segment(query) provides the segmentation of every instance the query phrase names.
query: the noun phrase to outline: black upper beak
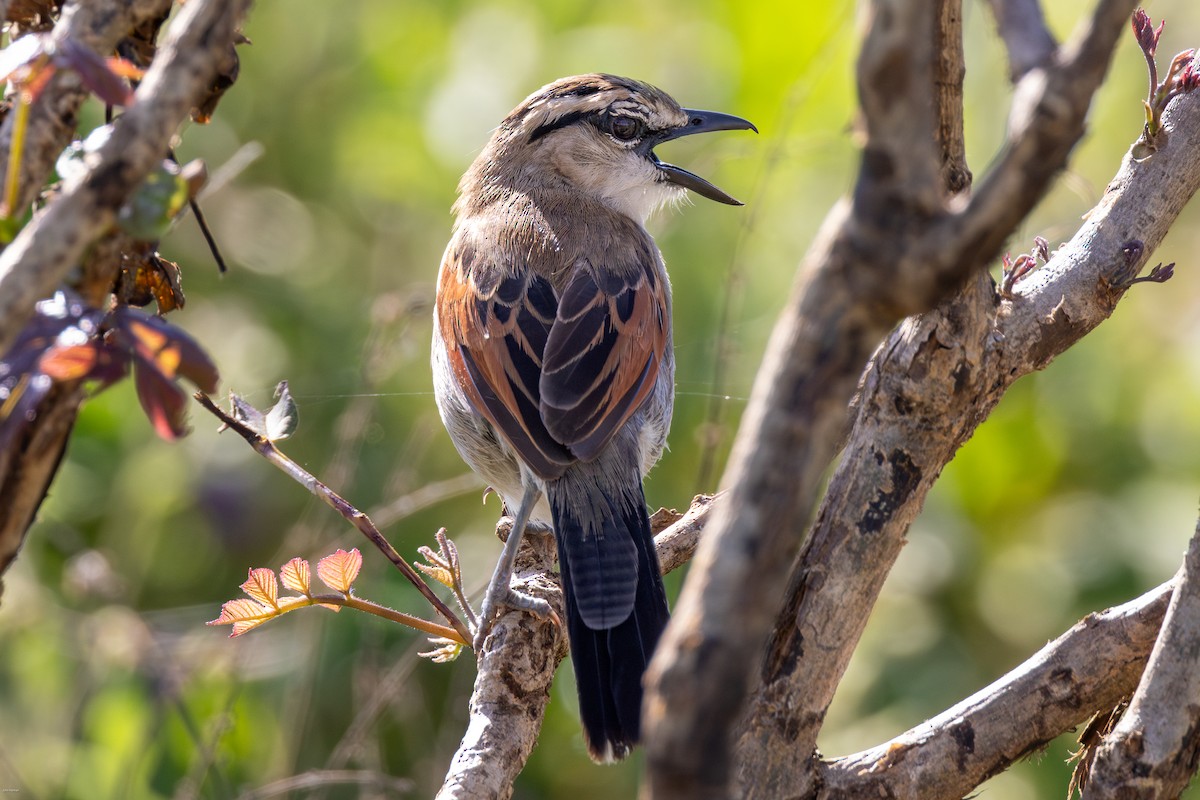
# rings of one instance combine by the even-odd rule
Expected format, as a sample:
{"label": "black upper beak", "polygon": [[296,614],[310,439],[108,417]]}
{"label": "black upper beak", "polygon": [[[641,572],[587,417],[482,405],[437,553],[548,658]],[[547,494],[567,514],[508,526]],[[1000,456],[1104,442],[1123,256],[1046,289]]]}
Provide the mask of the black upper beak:
{"label": "black upper beak", "polygon": [[743,204],[706,180],[680,167],[660,161],[653,152],[653,147],[667,141],[698,133],[726,130],[752,130],[757,133],[757,129],[751,122],[739,117],[722,113],[687,109],[683,109],[688,116],[688,123],[684,126],[660,133],[648,139],[648,155],[664,174],[666,180],[693,191],[711,200],[731,205]]}

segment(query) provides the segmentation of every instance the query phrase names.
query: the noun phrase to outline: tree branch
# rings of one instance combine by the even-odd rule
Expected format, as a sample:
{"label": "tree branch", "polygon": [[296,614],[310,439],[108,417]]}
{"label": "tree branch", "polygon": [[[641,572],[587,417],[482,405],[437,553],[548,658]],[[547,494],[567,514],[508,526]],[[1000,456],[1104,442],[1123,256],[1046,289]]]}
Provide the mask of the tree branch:
{"label": "tree branch", "polygon": [[1057,51],[1058,45],[1046,25],[1039,0],[987,0],[996,20],[997,32],[1007,49],[1011,81],[1015,83],[1032,70],[1047,65]]}
{"label": "tree branch", "polygon": [[[1200,96],[1187,95],[1174,102],[1168,112],[1173,139],[1167,149],[1141,162],[1127,155],[1102,201],[1071,241],[1058,250],[1048,264],[1017,285],[1014,299],[1000,301],[985,274],[934,312],[906,321],[880,349],[864,377],[856,424],[788,588],[783,612],[765,657],[762,683],[752,698],[740,747],[743,769],[771,792],[799,794],[816,778],[815,765],[798,757],[798,752],[813,755],[820,725],[884,581],[904,543],[904,536],[940,472],[1017,378],[1043,367],[1107,318],[1146,257],[1160,243],[1200,183]],[[1126,260],[1127,245],[1136,239],[1135,261]]]}
{"label": "tree branch", "polygon": [[860,753],[831,761],[822,770],[818,798],[861,797],[886,797],[898,800],[956,800],[967,795],[980,783],[1065,731],[1087,720],[1096,710],[1110,708],[1136,685],[1163,620],[1174,582],[1169,582],[1129,603],[1088,617],[998,681],[942,713],[890,741]]}
{"label": "tree branch", "polygon": [[[111,137],[88,159],[88,169],[80,176],[64,183],[61,193],[32,221],[0,255],[0,352],[6,351],[30,316],[35,302],[53,293],[90,244],[111,227],[117,212],[147,176],[166,156],[172,135],[194,105],[205,95],[250,0],[198,0],[186,4],[172,23],[164,43],[136,93],[134,103],[115,121]],[[60,152],[65,140],[57,145],[53,155]]]}
{"label": "tree branch", "polygon": [[[57,158],[75,135],[79,108],[90,94],[74,70],[58,70],[30,110],[18,181],[19,191],[14,213],[19,215],[32,203],[46,183]],[[101,56],[110,55],[120,40],[141,23],[168,13],[174,0],[76,0],[65,4],[62,14],[51,35],[57,49],[68,40],[83,44]],[[9,114],[0,130],[0,164],[7,164],[11,154],[14,118]],[[9,339],[0,333],[0,352],[6,350]]]}
{"label": "tree branch", "polygon": [[1106,736],[1095,758],[1083,796],[1084,800],[1108,800],[1118,798],[1177,798],[1193,777],[1200,759],[1200,673],[1195,668],[1200,655],[1200,526],[1199,522],[1176,580],[1175,590],[1147,667],[1128,708],[1112,732]]}
{"label": "tree branch", "polygon": [[252,449],[339,514],[375,546],[449,624],[454,634],[448,637],[466,646],[472,639],[471,632],[462,620],[432,589],[386,538],[371,518],[285,454],[270,440],[215,404],[206,394],[198,391],[192,396],[199,404],[246,441]]}
{"label": "tree branch", "polygon": [[966,160],[964,128],[963,85],[965,74],[965,60],[962,35],[962,0],[940,0],[935,31],[934,99],[937,124],[937,139],[941,161],[940,182],[949,195],[957,195],[969,189],[973,178]]}
{"label": "tree branch", "polygon": [[[1026,91],[1035,101],[983,192],[958,213],[945,212],[932,203],[942,201],[936,157],[911,143],[933,141],[930,32],[934,24],[927,6],[896,1],[875,3],[859,67],[859,87],[868,136],[853,202],[834,209],[805,260],[793,298],[775,330],[747,409],[724,483],[729,487],[729,502],[719,507],[647,677],[646,731],[651,795],[658,797],[724,797],[730,774],[729,733],[741,710],[753,658],[765,640],[800,539],[797,532],[810,517],[825,468],[836,447],[856,380],[872,348],[901,316],[930,308],[972,272],[982,268],[1044,191],[1082,132],[1087,105],[1102,76],[1127,10],[1116,20],[1112,2],[1102,2],[1096,17],[1058,67]],[[1005,207],[999,204],[1000,189],[1007,191]]]}

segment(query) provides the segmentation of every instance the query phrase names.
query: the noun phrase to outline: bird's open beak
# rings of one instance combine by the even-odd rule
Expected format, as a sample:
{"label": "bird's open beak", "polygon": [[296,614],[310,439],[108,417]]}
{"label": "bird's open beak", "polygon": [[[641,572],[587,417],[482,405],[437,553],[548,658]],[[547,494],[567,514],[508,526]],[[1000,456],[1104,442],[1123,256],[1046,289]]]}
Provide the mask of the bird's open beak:
{"label": "bird's open beak", "polygon": [[660,161],[653,151],[653,147],[667,141],[698,133],[726,130],[752,130],[758,133],[757,129],[751,122],[739,117],[722,113],[687,109],[683,109],[689,118],[685,126],[664,132],[655,137],[648,152],[648,156],[664,174],[666,180],[715,201],[731,205],[744,205],[711,183],[691,172],[674,165]]}

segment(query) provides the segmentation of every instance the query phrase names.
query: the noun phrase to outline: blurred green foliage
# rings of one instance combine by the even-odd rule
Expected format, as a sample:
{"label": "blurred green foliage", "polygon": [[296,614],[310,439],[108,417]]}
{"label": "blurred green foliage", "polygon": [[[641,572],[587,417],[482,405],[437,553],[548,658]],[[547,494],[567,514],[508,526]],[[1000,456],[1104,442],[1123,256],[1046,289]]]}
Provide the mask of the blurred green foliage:
{"label": "blurred green foliage", "polygon": [[[454,495],[423,489],[466,472],[436,418],[427,363],[431,293],[458,179],[497,122],[529,92],[561,75],[606,70],[651,81],[691,106],[737,113],[757,122],[761,136],[721,135],[669,145],[669,156],[748,202],[743,210],[697,201],[652,222],[674,278],[679,395],[670,451],[647,483],[650,504],[682,507],[718,479],[702,469],[705,441],[718,442],[712,463],[722,464],[769,332],[802,254],[831,204],[850,189],[855,170],[853,74],[857,24],[849,5],[670,0],[435,2],[431,0],[257,3],[247,27],[240,78],[209,126],[185,131],[179,156],[206,158],[215,179],[202,204],[233,270],[220,278],[191,219],[181,221],[161,249],[183,266],[188,307],[171,318],[210,349],[228,387],[265,407],[278,380],[288,378],[300,409],[300,428],[283,449],[365,510],[402,500],[413,506],[385,532],[410,559],[444,525],[460,546],[469,583],[482,588],[500,546],[491,532],[499,504],[480,504],[481,486]],[[24,798],[233,798],[292,774],[330,767],[376,770],[414,780],[416,797],[433,795],[463,729],[474,670],[469,656],[449,666],[419,660],[424,638],[366,615],[299,612],[235,641],[204,625],[237,590],[248,569],[359,545],[367,556],[359,591],[406,611],[426,613],[416,594],[337,517],[194,409],[194,434],[176,446],[155,439],[127,382],[92,400],[83,411],[64,467],[6,587],[0,622],[0,786]],[[912,532],[824,728],[822,751],[835,755],[879,743],[986,685],[1088,612],[1124,601],[1171,576],[1194,526],[1200,474],[1200,286],[1185,254],[1196,251],[1196,213],[1189,210],[1155,260],[1182,262],[1172,283],[1135,288],[1112,320],[1044,372],[1021,381],[949,467]],[[1070,170],[1009,247],[1020,253],[1036,233],[1059,245],[1097,199],[1141,125],[1145,70],[1131,35],[1125,36]],[[541,741],[517,787],[517,798],[633,797],[640,764],[597,768],[583,754],[569,667],[563,667]],[[967,3],[967,128],[970,164],[982,176],[1002,139],[1009,91],[1004,57],[983,4]],[[1063,797],[1067,781],[1067,737],[986,785],[995,800]],[[1148,3],[1153,19],[1169,18],[1160,58],[1196,42],[1200,13],[1189,0]],[[1065,39],[1088,3],[1046,3],[1055,34]],[[312,797],[381,797],[359,786],[339,786]]]}

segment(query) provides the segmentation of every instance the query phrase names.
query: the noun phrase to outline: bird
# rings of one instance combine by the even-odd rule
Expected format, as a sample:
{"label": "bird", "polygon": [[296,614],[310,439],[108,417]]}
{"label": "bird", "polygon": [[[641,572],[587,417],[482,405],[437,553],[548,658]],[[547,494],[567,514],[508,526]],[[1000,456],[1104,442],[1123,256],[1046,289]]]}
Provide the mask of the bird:
{"label": "bird", "polygon": [[674,386],[670,287],[663,257],[644,224],[651,213],[691,192],[727,205],[743,204],[700,176],[659,159],[653,148],[684,136],[712,131],[757,130],[751,122],[733,115],[682,108],[670,95],[646,83],[609,74],[586,74],[553,81],[527,97],[503,120],[460,181],[452,234],[439,268],[434,309],[432,363],[438,412],[459,454],[501,497],[514,522],[484,598],[473,644],[479,653],[498,614],[509,607],[550,615],[549,604],[511,589],[512,564],[527,525],[553,528],[565,600],[568,641],[576,678],[581,722],[589,756],[599,763],[622,760],[639,740],[643,673],[670,616],[643,491],[642,479],[663,453],[673,410]]}

